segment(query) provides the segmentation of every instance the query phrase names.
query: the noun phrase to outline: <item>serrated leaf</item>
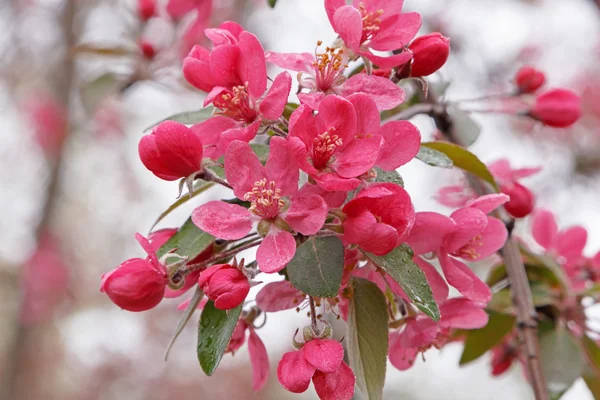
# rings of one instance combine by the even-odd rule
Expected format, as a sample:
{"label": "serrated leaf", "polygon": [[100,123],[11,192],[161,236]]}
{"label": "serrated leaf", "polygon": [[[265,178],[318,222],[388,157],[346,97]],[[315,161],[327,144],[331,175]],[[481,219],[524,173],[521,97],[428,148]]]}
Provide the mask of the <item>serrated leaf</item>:
{"label": "serrated leaf", "polygon": [[540,358],[541,362],[547,382],[547,386],[552,398],[558,398],[570,387],[581,374],[585,362],[580,348],[567,330],[567,329],[559,325],[553,330],[551,330],[542,335],[540,339]]}
{"label": "serrated leaf", "polygon": [[386,300],[380,289],[373,283],[364,279],[352,278],[352,298],[350,302],[348,314],[348,342],[347,346],[350,365],[356,376],[356,384],[368,400],[377,400],[382,398],[382,393],[385,381],[388,346],[388,317]]}
{"label": "serrated leaf", "polygon": [[192,260],[208,247],[215,239],[213,236],[203,231],[194,225],[190,217],[182,226],[157,252],[157,257],[161,257],[169,251],[176,248],[177,255],[187,256],[189,260]]}
{"label": "serrated leaf", "polygon": [[455,166],[473,174],[485,181],[491,184],[494,189],[498,192],[499,190],[494,178],[482,161],[476,156],[468,150],[458,145],[446,142],[436,141],[438,142],[430,142],[422,143],[421,145],[441,152],[450,158]]}
{"label": "serrated leaf", "polygon": [[481,132],[481,128],[477,122],[473,120],[470,115],[459,109],[454,109],[449,113],[452,119],[454,131],[459,143],[460,143],[465,147],[471,146],[478,138]]}
{"label": "serrated leaf", "polygon": [[396,171],[386,171],[376,167],[374,168],[376,175],[375,182],[385,182],[394,183],[400,186],[404,187],[404,183],[403,179],[400,174]]}
{"label": "serrated leaf", "polygon": [[421,146],[416,156],[417,159],[431,166],[445,168],[452,168],[454,165],[451,159],[445,154],[441,152],[428,147]]}
{"label": "serrated leaf", "polygon": [[184,311],[176,327],[173,335],[168,345],[164,355],[164,360],[167,361],[169,353],[176,340],[186,325],[193,314],[204,295],[203,291],[197,286],[195,290],[194,294],[185,310]]}
{"label": "serrated leaf", "polygon": [[213,302],[209,301],[204,307],[200,320],[198,331],[198,338],[197,353],[199,362],[204,372],[208,375],[212,375],[218,366],[228,345],[242,310],[242,305],[230,310],[220,310],[215,307]]}
{"label": "serrated leaf", "polygon": [[122,78],[111,72],[108,72],[97,77],[81,86],[81,100],[85,110],[89,113],[94,113],[102,101],[110,95],[119,93],[125,85],[125,83]]}
{"label": "serrated leaf", "polygon": [[316,297],[335,297],[338,293],[341,283],[344,266],[344,248],[340,238],[333,236],[328,237],[312,237],[298,247],[292,260],[288,263],[286,268],[289,279],[292,285],[301,291],[308,295]]}
{"label": "serrated leaf", "polygon": [[194,184],[194,189],[191,195],[184,194],[172,204],[163,212],[161,213],[151,226],[150,231],[163,219],[173,211],[183,204],[207,190],[211,187],[214,186],[214,182],[209,182],[198,180]]}
{"label": "serrated leaf", "polygon": [[212,115],[214,107],[210,106],[199,110],[192,111],[188,111],[175,114],[161,120],[144,129],[144,132],[149,130],[153,128],[163,122],[168,121],[174,121],[182,123],[187,125],[199,123],[209,119]]}
{"label": "serrated leaf", "polygon": [[515,322],[515,317],[511,315],[503,314],[488,310],[489,320],[487,325],[480,329],[466,331],[466,338],[462,355],[459,363],[461,366],[477,359],[489,350],[501,342],[504,337],[513,329]]}
{"label": "serrated leaf", "polygon": [[271,8],[274,8],[278,0],[267,0],[268,4]]}
{"label": "serrated leaf", "polygon": [[406,244],[402,244],[384,256],[377,256],[371,253],[362,251],[371,261],[384,270],[397,282],[415,305],[423,312],[435,321],[440,320],[440,314],[438,306],[434,299],[431,288],[422,270],[416,265],[412,259],[414,254],[411,248]]}

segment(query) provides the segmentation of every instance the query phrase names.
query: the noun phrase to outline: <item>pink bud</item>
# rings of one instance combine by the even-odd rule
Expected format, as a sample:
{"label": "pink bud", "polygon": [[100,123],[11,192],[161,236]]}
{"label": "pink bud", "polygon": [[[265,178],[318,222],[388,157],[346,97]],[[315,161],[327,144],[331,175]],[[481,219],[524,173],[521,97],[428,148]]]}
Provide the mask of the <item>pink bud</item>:
{"label": "pink bud", "polygon": [[184,125],[174,121],[165,121],[153,129],[152,133],[145,136],[140,140],[138,148],[140,158],[145,167],[158,177],[165,180],[175,180],[187,177],[201,170],[201,164],[203,153],[203,147],[199,137],[189,128]]}
{"label": "pink bud", "polygon": [[437,32],[418,37],[409,45],[409,49],[413,52],[413,59],[411,73],[411,77],[419,77],[431,75],[442,67],[446,62],[448,58],[450,50],[450,39],[445,37]]}
{"label": "pink bud", "polygon": [[515,76],[515,82],[518,88],[520,93],[533,93],[539,89],[545,82],[545,77],[544,73],[532,67],[528,66],[524,66],[519,69]]}
{"label": "pink bud", "polygon": [[168,282],[166,271],[158,269],[151,260],[136,258],[125,261],[125,262],[115,269],[102,276],[101,292],[105,292],[116,305],[126,310],[136,312],[148,310],[153,308],[161,302]]}
{"label": "pink bud", "polygon": [[504,206],[507,212],[515,218],[523,218],[531,213],[535,204],[535,198],[532,192],[524,186],[515,182],[510,185],[505,185],[501,186],[501,191],[510,196],[510,200]]}
{"label": "pink bud", "polygon": [[567,127],[573,124],[580,118],[581,112],[581,100],[579,96],[570,90],[564,89],[556,89],[545,92],[537,97],[534,105],[528,114],[546,125],[553,127]]}
{"label": "pink bud", "polygon": [[36,93],[25,101],[24,108],[32,124],[35,139],[41,148],[50,156],[56,156],[60,149],[67,135],[68,123],[67,109],[55,98],[42,92],[43,93]]}
{"label": "pink bud", "polygon": [[218,264],[207,269],[201,273],[198,282],[199,285],[209,299],[214,301],[215,307],[222,310],[226,310],[234,308],[241,304],[249,293],[250,287],[248,280],[241,271],[229,264]]}
{"label": "pink bud", "polygon": [[156,51],[154,47],[151,43],[143,39],[138,42],[138,45],[140,49],[142,54],[146,59],[151,60],[153,59],[156,54]]}
{"label": "pink bud", "polygon": [[154,16],[156,11],[156,5],[154,0],[138,0],[137,7],[138,14],[141,20],[145,22]]}

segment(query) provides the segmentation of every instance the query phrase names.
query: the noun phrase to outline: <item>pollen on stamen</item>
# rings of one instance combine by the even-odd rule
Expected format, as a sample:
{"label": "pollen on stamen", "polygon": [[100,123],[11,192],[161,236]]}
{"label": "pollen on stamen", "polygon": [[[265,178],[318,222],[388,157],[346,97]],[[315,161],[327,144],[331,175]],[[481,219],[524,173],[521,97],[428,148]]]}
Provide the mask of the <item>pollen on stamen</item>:
{"label": "pollen on stamen", "polygon": [[255,182],[251,191],[247,192],[244,196],[244,200],[252,202],[251,203],[249,210],[255,214],[263,218],[272,218],[276,217],[280,210],[285,204],[284,200],[281,197],[281,189],[277,188],[274,181],[267,182],[266,177],[261,180]]}

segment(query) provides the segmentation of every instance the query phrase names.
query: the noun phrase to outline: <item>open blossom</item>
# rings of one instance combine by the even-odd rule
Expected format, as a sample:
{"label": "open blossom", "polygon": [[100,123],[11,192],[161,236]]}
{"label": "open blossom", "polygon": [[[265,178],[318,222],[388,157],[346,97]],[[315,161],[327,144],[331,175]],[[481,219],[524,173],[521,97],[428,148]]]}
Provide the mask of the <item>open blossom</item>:
{"label": "open blossom", "polygon": [[528,177],[535,174],[541,170],[541,167],[512,169],[507,159],[501,159],[489,165],[489,170],[494,176],[502,192],[510,196],[510,199],[504,206],[507,212],[516,218],[522,218],[530,214],[534,207],[535,203],[535,196],[528,188],[519,183],[520,179]]}
{"label": "open blossom", "polygon": [[309,341],[299,350],[284,354],[278,365],[277,372],[278,378],[283,387],[292,393],[301,393],[307,390],[312,379],[317,394],[321,400],[350,400],[354,393],[354,386],[356,379],[350,367],[343,361],[344,351],[340,343],[331,339],[314,339]]}
{"label": "open blossom", "polygon": [[187,177],[200,171],[203,155],[203,146],[199,137],[189,128],[184,125],[174,121],[164,121],[154,128],[150,134],[146,135],[140,140],[138,148],[140,158],[145,167],[160,178],[169,181]]}
{"label": "open blossom", "polygon": [[484,195],[469,202],[463,207],[452,213],[449,217],[433,212],[417,212],[415,222],[407,241],[417,255],[433,252],[437,255],[444,274],[449,284],[454,287],[464,296],[478,303],[486,304],[491,299],[491,292],[488,286],[477,277],[469,267],[456,258],[468,261],[475,261],[483,259],[497,252],[504,244],[508,235],[505,225],[501,221],[486,214],[508,201],[508,196],[502,194]]}
{"label": "open blossom", "polygon": [[203,271],[199,276],[198,285],[204,292],[209,299],[213,301],[216,308],[226,310],[234,308],[241,304],[249,293],[250,287],[247,277],[235,266],[228,264],[218,264],[210,267]]}
{"label": "open blossom", "polygon": [[328,94],[336,94],[346,97],[355,93],[366,93],[373,99],[379,110],[389,110],[404,102],[404,91],[386,77],[374,75],[356,74],[348,78],[344,74],[347,68],[347,58],[342,48],[327,47],[323,53],[316,51],[314,55],[307,53],[284,53],[266,52],[266,60],[280,67],[298,72],[298,78],[300,89],[308,89],[309,93],[299,92],[298,97],[302,104],[306,104],[314,109],[318,109],[318,103]]}
{"label": "open blossom", "polygon": [[327,213],[327,205],[320,196],[298,194],[299,170],[286,140],[279,137],[272,137],[270,144],[270,155],[264,168],[258,158],[247,143],[240,141],[232,141],[225,156],[225,170],[227,181],[232,185],[234,193],[239,199],[250,202],[251,206],[247,209],[241,206],[218,201],[211,201],[195,209],[192,215],[193,222],[203,230],[217,237],[228,240],[239,240],[250,232],[255,222],[259,222],[258,231],[264,238],[257,251],[257,262],[261,271],[270,273],[279,271],[290,261],[295,253],[296,245],[292,231],[307,235],[312,235],[319,231],[324,224]]}
{"label": "open blossom", "polygon": [[256,297],[257,306],[263,311],[268,312],[274,312],[297,308],[306,299],[306,295],[295,288],[287,281],[272,282],[265,285],[259,292]]}
{"label": "open blossom", "polygon": [[535,241],[549,253],[554,256],[559,257],[559,261],[564,264],[571,264],[576,263],[583,258],[583,252],[587,239],[587,232],[585,228],[581,226],[573,226],[559,231],[554,215],[550,211],[543,209],[538,209],[533,216],[532,233]]}
{"label": "open blossom", "polygon": [[234,354],[242,347],[246,340],[246,331],[249,331],[248,344],[248,348],[252,370],[252,389],[256,392],[260,391],[267,382],[270,372],[268,354],[265,346],[263,342],[257,334],[252,324],[240,318],[237,323],[225,352]]}
{"label": "open blossom", "polygon": [[415,220],[414,209],[409,195],[401,186],[390,183],[384,183],[372,186],[358,193],[355,198],[344,206],[343,211],[346,215],[343,225],[344,229],[344,241],[350,244],[357,244],[364,250],[381,256],[388,253],[405,240]]}
{"label": "open blossom", "polygon": [[565,89],[555,89],[544,92],[537,97],[533,106],[529,112],[530,116],[549,126],[561,128],[567,127],[578,121],[581,115],[581,97],[569,90]]}
{"label": "open blossom", "polygon": [[325,0],[325,6],[329,20],[336,33],[338,33],[347,48],[351,50],[354,54],[368,58],[374,64],[382,68],[391,68],[402,65],[409,61],[413,55],[409,52],[403,52],[399,54],[387,57],[377,56],[370,51],[392,51],[405,47],[414,38],[421,26],[422,21],[420,14],[413,12],[405,13],[401,12],[403,4],[403,0],[354,0],[351,5],[346,5],[345,0]]}
{"label": "open blossom", "polygon": [[147,259],[136,258],[127,260],[118,267],[102,276],[101,292],[105,292],[116,305],[126,310],[136,312],[148,310],[159,304],[163,297],[168,281],[166,267],[159,262],[152,246],[149,241],[139,234],[136,234],[136,239],[148,254]]}
{"label": "open blossom", "polygon": [[450,50],[450,40],[437,32],[418,37],[408,46],[413,54],[413,58],[411,68],[411,77],[421,77],[431,75],[442,67],[446,62],[449,56]]}

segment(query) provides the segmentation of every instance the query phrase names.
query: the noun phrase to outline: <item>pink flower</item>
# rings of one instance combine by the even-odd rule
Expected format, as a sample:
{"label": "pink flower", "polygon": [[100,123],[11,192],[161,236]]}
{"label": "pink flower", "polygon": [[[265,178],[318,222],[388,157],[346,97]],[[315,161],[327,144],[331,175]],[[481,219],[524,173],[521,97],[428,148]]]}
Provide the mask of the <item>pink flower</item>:
{"label": "pink flower", "polygon": [[60,150],[67,134],[68,124],[66,109],[60,104],[56,98],[44,93],[37,93],[35,97],[33,96],[27,99],[24,105],[24,109],[30,120],[33,126],[34,137],[38,144],[47,155],[56,156]]}
{"label": "pink flower", "polygon": [[137,0],[137,9],[138,15],[142,21],[146,22],[155,15],[156,9],[156,5],[155,0]]}
{"label": "pink flower", "polygon": [[344,350],[339,342],[329,339],[314,339],[304,344],[301,350],[285,353],[279,363],[277,370],[278,379],[284,388],[293,393],[301,393],[307,390],[312,378],[317,394],[321,400],[350,400],[354,393],[355,376],[351,369],[343,360]]}
{"label": "pink flower", "polygon": [[203,154],[203,147],[200,138],[189,128],[184,125],[174,121],[164,121],[152,130],[151,134],[146,135],[140,140],[138,148],[140,158],[145,167],[158,177],[169,181],[187,177],[200,171]]}
{"label": "pink flower", "polygon": [[194,20],[186,29],[181,38],[181,43],[180,54],[182,59],[186,57],[194,46],[201,43],[205,40],[205,30],[209,27],[213,6],[213,0],[204,0],[196,10],[197,12]]}
{"label": "pink flower", "polygon": [[338,96],[329,95],[320,102],[317,115],[313,116],[313,110],[303,104],[295,110],[290,119],[288,140],[301,169],[311,176],[319,186],[328,191],[347,191],[355,189],[361,182],[357,177],[363,174],[373,167],[379,159],[384,141],[383,135],[357,131],[357,114],[351,102]]}
{"label": "pink flower", "polygon": [[374,101],[379,110],[389,110],[404,102],[404,93],[402,89],[387,78],[375,75],[357,74],[349,78],[344,75],[347,65],[347,61],[342,49],[336,49],[327,47],[325,52],[312,55],[308,53],[284,53],[266,52],[266,60],[280,67],[298,72],[298,78],[300,89],[308,89],[309,93],[302,92],[298,94],[300,101],[314,109],[318,109],[318,103],[328,94],[336,94],[346,97],[355,93],[365,93]]}
{"label": "pink flower", "polygon": [[250,332],[248,340],[248,349],[253,373],[252,380],[252,387],[255,392],[259,391],[263,388],[267,381],[270,373],[268,354],[265,345],[257,334],[253,326],[240,318],[235,328],[227,348],[225,352],[234,354],[245,342],[245,333],[247,329]]}
{"label": "pink flower", "polygon": [[153,45],[148,41],[143,39],[138,42],[138,46],[142,54],[146,59],[151,60],[155,57],[156,53],[156,50]]}
{"label": "pink flower", "polygon": [[259,222],[259,233],[265,237],[257,250],[257,263],[262,272],[272,273],[280,270],[294,257],[296,246],[291,230],[306,235],[312,235],[319,231],[323,225],[327,214],[327,205],[319,195],[297,195],[299,174],[298,168],[286,140],[279,137],[272,137],[270,144],[270,155],[264,168],[247,142],[235,141],[231,143],[225,156],[225,171],[228,182],[232,185],[234,193],[241,200],[250,201],[250,209],[214,200],[195,209],[192,214],[192,221],[203,230],[217,237],[228,240],[239,240],[250,232],[254,222]]}
{"label": "pink flower", "polygon": [[366,57],[374,64],[382,68],[391,68],[402,65],[409,61],[413,55],[409,52],[404,52],[388,57],[375,56],[370,50],[381,51],[390,51],[400,49],[407,45],[414,38],[421,26],[421,15],[415,12],[407,13],[401,13],[403,0],[354,0],[352,5],[346,5],[345,0],[325,0],[325,7],[331,24],[344,42],[345,46],[357,55]]}
{"label": "pink flower", "polygon": [[492,375],[495,376],[500,376],[510,368],[515,360],[519,359],[518,349],[516,343],[514,343],[514,336],[511,335],[498,345],[491,349],[492,359],[491,357]]}
{"label": "pink flower", "polygon": [[478,196],[466,182],[462,182],[459,184],[446,186],[439,189],[434,198],[441,204],[448,207],[452,208],[456,208],[464,206],[469,200],[475,199]]}
{"label": "pink flower", "polygon": [[529,112],[531,117],[540,121],[548,126],[562,128],[567,127],[577,122],[581,115],[581,97],[569,90],[563,89],[554,89],[541,94],[536,98],[535,103]]}
{"label": "pink flower", "polygon": [[545,76],[543,72],[529,66],[522,66],[517,72],[515,76],[515,83],[520,93],[533,93],[537,91],[545,82]]}
{"label": "pink flower", "polygon": [[372,186],[358,193],[355,198],[346,204],[343,209],[346,217],[343,223],[344,233],[344,241],[350,244],[357,244],[364,250],[379,255],[387,254],[400,244],[405,241],[415,220],[415,212],[409,194],[401,187],[395,184],[384,183]]}
{"label": "pink flower", "polygon": [[500,220],[485,215],[509,200],[507,195],[502,194],[484,195],[469,202],[463,207],[452,213],[449,218],[435,212],[423,212],[417,213],[415,223],[407,240],[408,244],[413,248],[415,255],[423,254],[432,252],[436,254],[448,283],[470,300],[483,304],[487,304],[491,297],[491,292],[488,286],[477,277],[468,266],[455,258],[459,258],[469,261],[475,261],[483,259],[497,252],[504,244],[508,234],[505,226]]}
{"label": "pink flower", "polygon": [[538,209],[533,216],[532,233],[535,241],[549,253],[554,256],[559,257],[559,261],[563,264],[574,264],[581,261],[583,257],[583,252],[587,239],[587,230],[581,226],[573,226],[559,231],[554,215],[550,211],[543,209]]}
{"label": "pink flower", "polygon": [[528,188],[520,184],[518,180],[535,174],[541,170],[541,167],[531,168],[511,169],[508,159],[501,159],[489,165],[488,167],[490,171],[494,176],[502,192],[510,196],[510,200],[504,206],[507,211],[515,218],[522,218],[530,214],[534,207],[535,203],[535,196]]}
{"label": "pink flower", "polygon": [[136,234],[136,238],[140,244],[148,254],[148,259],[143,259],[137,258],[127,260],[118,267],[102,276],[101,292],[105,292],[114,303],[123,309],[136,312],[148,310],[159,304],[163,297],[168,282],[167,273],[165,266],[160,264],[152,247],[149,241],[139,234]]}
{"label": "pink flower", "polygon": [[408,46],[413,54],[413,58],[411,68],[411,76],[416,77],[421,77],[431,75],[442,67],[446,62],[449,56],[450,50],[450,40],[437,32],[418,37]]}
{"label": "pink flower", "polygon": [[212,0],[168,0],[167,4],[166,9],[167,14],[174,20],[178,20],[182,18],[187,14],[192,11],[205,8],[207,4],[210,4],[212,9]]}
{"label": "pink flower", "polygon": [[257,306],[264,312],[274,312],[297,308],[306,299],[306,295],[293,287],[288,281],[284,280],[285,281],[272,282],[265,285],[259,292],[256,297]]}
{"label": "pink flower", "polygon": [[203,271],[199,276],[198,285],[204,292],[209,299],[214,301],[215,307],[219,309],[226,310],[234,308],[241,304],[249,293],[250,287],[247,277],[237,268],[229,264],[218,264],[210,267]]}
{"label": "pink flower", "polygon": [[477,329],[486,325],[488,321],[488,316],[481,305],[464,298],[452,298],[439,305],[441,316],[440,322],[435,322],[423,314],[419,314],[415,317],[408,317],[402,331],[390,333],[389,359],[393,366],[400,370],[406,370],[412,366],[418,354],[432,347],[440,348],[449,340],[452,329]]}

